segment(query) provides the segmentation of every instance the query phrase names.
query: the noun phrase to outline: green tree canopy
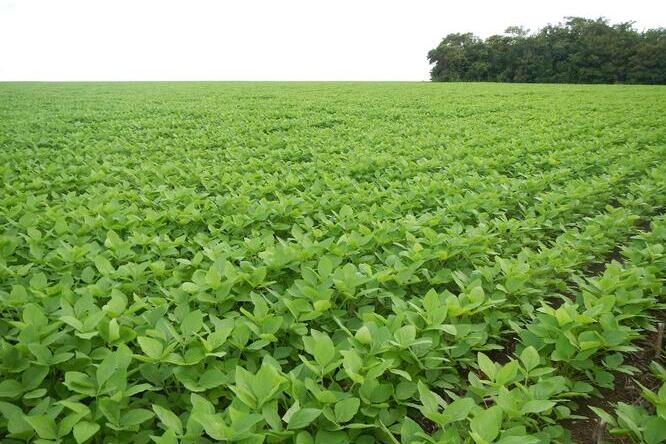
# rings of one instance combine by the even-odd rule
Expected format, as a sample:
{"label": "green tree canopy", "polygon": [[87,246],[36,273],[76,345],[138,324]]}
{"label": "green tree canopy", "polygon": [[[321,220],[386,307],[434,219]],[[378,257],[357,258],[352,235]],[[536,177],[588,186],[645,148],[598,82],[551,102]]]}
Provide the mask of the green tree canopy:
{"label": "green tree canopy", "polygon": [[607,83],[666,84],[666,28],[651,29],[643,32],[636,31],[632,22],[612,24],[604,18],[592,19],[577,17],[567,17],[563,23],[549,25],[534,33],[520,26],[511,26],[501,35],[493,35],[484,40],[471,33],[456,33],[447,35],[436,48],[428,52],[428,59],[433,66],[430,78],[435,81],[483,81],[506,82],[581,83]]}

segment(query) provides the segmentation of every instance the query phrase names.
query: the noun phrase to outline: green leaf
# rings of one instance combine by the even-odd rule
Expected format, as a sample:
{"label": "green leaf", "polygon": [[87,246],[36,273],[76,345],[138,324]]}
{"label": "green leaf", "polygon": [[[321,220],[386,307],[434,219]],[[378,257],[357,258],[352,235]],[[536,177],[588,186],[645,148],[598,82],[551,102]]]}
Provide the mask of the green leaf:
{"label": "green leaf", "polygon": [[307,426],[315,420],[321,413],[321,409],[311,408],[305,408],[297,411],[290,416],[288,423],[288,430],[294,430],[303,428]]}
{"label": "green leaf", "polygon": [[221,285],[222,277],[222,273],[221,269],[217,265],[213,265],[206,273],[205,280],[207,285],[214,290],[218,289]]}
{"label": "green leaf", "polygon": [[440,425],[444,426],[450,423],[460,421],[466,419],[471,411],[476,405],[473,399],[469,398],[459,398],[446,406],[442,414]]}
{"label": "green leaf", "polygon": [[544,400],[531,400],[523,405],[522,410],[522,414],[535,413],[540,413],[550,409],[556,405],[556,402],[552,401]]}
{"label": "green leaf", "polygon": [[262,407],[262,417],[270,427],[274,430],[278,431],[282,430],[282,426],[281,419],[278,413],[278,404],[277,400],[273,400]]}
{"label": "green leaf", "polygon": [[329,336],[325,333],[314,330],[311,331],[311,339],[308,341],[304,341],[307,351],[314,356],[316,362],[322,367],[324,367],[334,359],[336,351],[335,346]]}
{"label": "green leaf", "polygon": [[355,335],[355,339],[361,343],[362,344],[368,345],[372,343],[372,336],[370,331],[368,327],[366,326],[362,326],[362,327],[358,329]]}
{"label": "green leaf", "polygon": [[95,265],[99,272],[104,276],[112,274],[115,270],[111,263],[103,256],[97,255],[94,260]]}
{"label": "green leaf", "polygon": [[315,442],[312,436],[309,432],[305,431],[300,431],[296,436],[295,440],[295,444],[314,444]]}
{"label": "green leaf", "polygon": [[662,443],[666,441],[666,419],[656,416],[648,418],[644,425],[645,430],[643,434],[646,444],[657,444]]}
{"label": "green leaf", "polygon": [[192,393],[190,396],[190,401],[193,407],[192,411],[195,412],[211,413],[211,414],[215,412],[215,409],[212,403],[202,396]]}
{"label": "green leaf", "polygon": [[26,305],[23,309],[22,316],[23,320],[26,324],[31,325],[36,327],[45,326],[48,322],[48,320],[44,313],[44,309],[36,304],[31,304]]}
{"label": "green leaf", "polygon": [[154,413],[146,409],[136,408],[138,409],[133,409],[122,415],[120,423],[123,427],[139,425],[150,419],[154,416]]}
{"label": "green leaf", "polygon": [[332,274],[333,266],[332,262],[328,256],[322,256],[318,263],[318,272],[321,278],[324,279],[328,278]]}
{"label": "green leaf", "polygon": [[481,410],[474,416],[470,422],[470,429],[484,440],[489,443],[495,440],[499,434],[503,418],[503,412],[500,406],[493,406],[485,410]]}
{"label": "green leaf", "polygon": [[189,312],[184,318],[181,324],[181,331],[185,338],[189,339],[193,334],[198,332],[202,329],[204,324],[203,322],[204,314],[199,310],[194,310],[196,311]]}
{"label": "green leaf", "polygon": [[416,336],[416,327],[413,325],[406,325],[397,330],[394,335],[397,343],[404,347],[410,346],[415,340]]}
{"label": "green leaf", "polygon": [[558,308],[555,312],[555,316],[557,320],[559,325],[562,326],[567,324],[573,321],[573,320],[570,315],[565,306],[563,306]]}
{"label": "green leaf", "polygon": [[418,380],[417,387],[419,394],[419,398],[424,408],[427,413],[434,413],[438,412],[439,406],[439,397],[432,392],[428,387],[428,386],[421,381]]}
{"label": "green leaf", "polygon": [[231,434],[231,431],[221,416],[211,413],[205,413],[200,411],[192,414],[193,419],[201,424],[209,436],[216,440],[226,442]]}
{"label": "green leaf", "polygon": [[119,427],[121,421],[120,414],[121,408],[118,402],[110,398],[105,397],[98,400],[98,405],[99,411],[105,416],[110,423],[114,425]]}
{"label": "green leaf", "polygon": [[36,357],[38,362],[44,365],[49,365],[52,359],[52,355],[48,347],[42,344],[34,343],[32,344],[28,344],[27,348],[28,348],[31,353]]}
{"label": "green leaf", "polygon": [[48,416],[44,415],[38,415],[34,416],[25,416],[24,418],[30,425],[34,430],[40,438],[45,439],[54,440],[58,438],[57,433],[57,427],[54,419]]}
{"label": "green leaf", "polygon": [[495,364],[489,357],[480,351],[477,356],[477,360],[479,367],[488,378],[492,381],[494,381],[497,373],[497,368]]}
{"label": "green leaf", "polygon": [[360,405],[360,399],[353,397],[337,402],[335,405],[334,411],[335,413],[336,422],[340,423],[345,422],[351,420],[358,410]]}
{"label": "green leaf", "polygon": [[259,408],[273,397],[281,389],[282,385],[286,380],[273,365],[264,362],[262,366],[255,376],[252,379],[252,390],[256,397],[259,404],[257,407]]}
{"label": "green leaf", "polygon": [[112,376],[116,370],[117,362],[117,358],[114,353],[109,353],[102,361],[97,367],[96,376],[98,387],[102,387],[107,380]]}
{"label": "green leaf", "polygon": [[93,380],[86,374],[79,372],[70,371],[65,373],[65,378],[64,385],[68,387],[71,390],[83,394],[93,396],[96,394],[95,385]]}
{"label": "green leaf", "polygon": [[96,423],[83,420],[83,421],[77,423],[73,428],[73,434],[75,438],[77,443],[81,444],[85,442],[97,433],[100,429],[100,425]]}
{"label": "green leaf", "polygon": [[60,404],[73,411],[74,412],[83,416],[90,414],[90,408],[84,404],[77,402],[64,400],[57,402]]}
{"label": "green leaf", "polygon": [[48,284],[47,276],[43,273],[36,273],[30,280],[30,287],[36,290],[44,290],[47,288]]}
{"label": "green leaf", "polygon": [[115,317],[119,316],[125,311],[127,304],[127,297],[120,291],[116,289],[113,289],[111,298],[104,307],[104,310],[112,316]]}
{"label": "green leaf", "polygon": [[300,404],[297,398],[294,402],[285,413],[282,418],[284,421],[288,423],[293,415],[294,414],[299,410],[300,410]]}
{"label": "green leaf", "polygon": [[18,381],[11,379],[4,379],[0,384],[0,398],[16,398],[21,394],[23,390],[23,386]]}
{"label": "green leaf", "polygon": [[170,429],[169,429],[161,436],[155,436],[151,435],[151,439],[157,444],[178,444],[178,439],[174,431]]}
{"label": "green leaf", "polygon": [[363,383],[364,377],[359,373],[363,367],[363,362],[361,358],[354,349],[350,350],[340,351],[343,356],[343,366],[350,379],[357,383]]}
{"label": "green leaf", "polygon": [[235,372],[235,381],[236,385],[231,387],[238,399],[249,407],[254,409],[258,408],[257,404],[258,400],[253,390],[254,376],[250,372],[239,366],[237,366]]}
{"label": "green leaf", "polygon": [[141,349],[145,355],[155,360],[161,359],[163,351],[163,347],[161,343],[157,340],[149,337],[143,336],[139,336],[137,340]]}
{"label": "green leaf", "polygon": [[513,360],[504,365],[500,367],[500,368],[495,377],[495,383],[499,385],[506,385],[513,381],[517,374],[518,370],[518,362]]}
{"label": "green leaf", "polygon": [[182,423],[179,417],[170,410],[155,404],[151,405],[153,410],[160,420],[169,430],[173,430],[177,435],[183,435],[183,428]]}
{"label": "green leaf", "polygon": [[432,313],[441,307],[440,299],[438,293],[434,289],[430,289],[423,298],[422,304],[424,309],[427,313]]}
{"label": "green leaf", "polygon": [[420,425],[408,417],[404,417],[400,430],[401,444],[414,444],[422,442],[419,435],[424,433]]}
{"label": "green leaf", "polygon": [[538,366],[540,362],[540,358],[538,352],[533,346],[529,346],[523,350],[520,356],[520,359],[523,365],[528,372]]}
{"label": "green leaf", "polygon": [[327,299],[323,299],[325,300],[318,300],[313,302],[313,306],[316,312],[324,312],[328,310],[331,306],[331,301]]}
{"label": "green leaf", "polygon": [[283,383],[286,382],[286,378],[280,374],[276,368],[265,360],[255,376],[240,366],[236,366],[235,379],[236,385],[231,387],[238,399],[252,409],[260,409],[264,404],[272,399],[283,387]]}
{"label": "green leaf", "polygon": [[199,286],[196,284],[192,282],[186,282],[182,284],[181,288],[188,293],[195,293],[201,290]]}

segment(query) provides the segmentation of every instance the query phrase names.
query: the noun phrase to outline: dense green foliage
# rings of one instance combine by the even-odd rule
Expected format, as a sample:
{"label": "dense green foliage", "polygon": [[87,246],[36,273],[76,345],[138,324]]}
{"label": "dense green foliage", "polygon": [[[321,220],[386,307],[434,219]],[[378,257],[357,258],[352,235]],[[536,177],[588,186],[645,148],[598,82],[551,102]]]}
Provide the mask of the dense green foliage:
{"label": "dense green foliage", "polygon": [[558,25],[550,25],[532,34],[520,27],[509,27],[504,35],[494,35],[484,40],[470,33],[447,35],[437,47],[428,53],[428,60],[434,65],[430,77],[435,81],[474,81],[560,83],[618,83],[641,84],[666,84],[666,27],[639,32],[630,23],[610,24],[605,18],[593,20],[573,17]]}
{"label": "dense green foliage", "polygon": [[[615,374],[638,371],[625,358],[655,326],[654,316],[663,309],[666,260],[666,89],[656,87],[454,84],[147,83],[143,84],[0,84],[0,434],[2,442],[195,443],[219,442],[374,443],[476,443],[529,444],[571,441],[569,432],[561,423],[601,390],[614,388]],[[646,414],[664,416],[647,405]]]}

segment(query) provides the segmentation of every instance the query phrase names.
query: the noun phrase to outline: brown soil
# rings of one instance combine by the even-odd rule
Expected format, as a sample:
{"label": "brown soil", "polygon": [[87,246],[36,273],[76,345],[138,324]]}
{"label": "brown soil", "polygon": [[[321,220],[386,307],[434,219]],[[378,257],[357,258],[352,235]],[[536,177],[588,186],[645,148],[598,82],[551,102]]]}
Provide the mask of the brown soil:
{"label": "brown soil", "polygon": [[422,415],[420,412],[417,412],[415,416],[411,418],[420,425],[424,432],[425,432],[429,435],[432,435],[439,428],[438,425]]}
{"label": "brown soil", "polygon": [[596,263],[591,264],[586,270],[589,275],[602,275],[604,272],[608,264],[613,261],[622,262],[623,258],[621,254],[622,248],[621,246],[616,246],[604,259],[604,261]]}

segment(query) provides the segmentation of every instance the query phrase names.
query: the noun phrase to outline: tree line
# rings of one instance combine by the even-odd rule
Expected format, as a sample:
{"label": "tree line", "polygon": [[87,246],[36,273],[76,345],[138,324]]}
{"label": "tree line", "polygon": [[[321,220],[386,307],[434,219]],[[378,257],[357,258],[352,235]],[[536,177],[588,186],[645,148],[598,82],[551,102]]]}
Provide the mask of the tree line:
{"label": "tree line", "polygon": [[436,81],[480,81],[503,82],[664,84],[666,84],[666,28],[651,29],[641,32],[635,29],[632,22],[612,24],[604,18],[592,19],[577,17],[567,17],[563,23],[546,26],[534,34],[521,27],[508,27],[504,35],[494,35],[484,40],[471,33],[460,33],[448,34],[437,47],[428,52],[428,59],[434,66],[431,71],[431,80]]}

